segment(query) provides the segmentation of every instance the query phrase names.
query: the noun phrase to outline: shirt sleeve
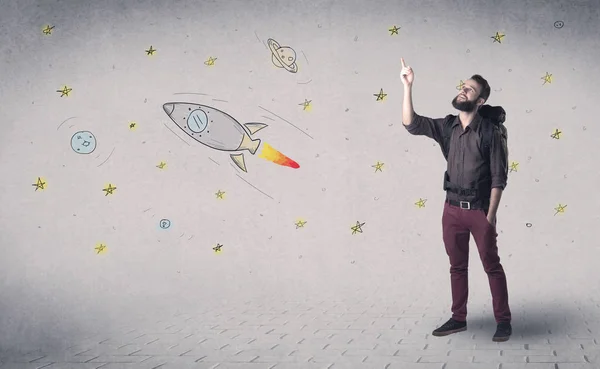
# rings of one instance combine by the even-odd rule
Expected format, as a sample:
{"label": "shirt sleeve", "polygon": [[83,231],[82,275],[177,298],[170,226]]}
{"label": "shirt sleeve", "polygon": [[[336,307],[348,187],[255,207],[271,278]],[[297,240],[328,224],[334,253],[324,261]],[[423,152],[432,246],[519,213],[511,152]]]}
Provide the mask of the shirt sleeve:
{"label": "shirt sleeve", "polygon": [[508,150],[507,146],[502,138],[502,135],[499,129],[495,129],[490,147],[490,168],[492,181],[491,186],[493,188],[499,188],[503,190],[507,185],[508,171]]}
{"label": "shirt sleeve", "polygon": [[413,135],[429,137],[439,143],[442,139],[442,129],[445,118],[432,118],[424,116],[414,113],[412,121],[410,125],[404,126],[409,133]]}

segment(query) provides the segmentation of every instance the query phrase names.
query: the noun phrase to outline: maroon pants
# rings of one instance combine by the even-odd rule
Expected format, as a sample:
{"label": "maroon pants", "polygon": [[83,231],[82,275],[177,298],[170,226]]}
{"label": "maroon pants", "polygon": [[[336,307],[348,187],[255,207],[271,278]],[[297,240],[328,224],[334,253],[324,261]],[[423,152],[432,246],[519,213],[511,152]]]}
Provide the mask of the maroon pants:
{"label": "maroon pants", "polygon": [[443,236],[446,252],[449,257],[452,295],[452,318],[459,321],[466,321],[468,293],[468,271],[470,234],[472,234],[478,249],[480,258],[488,278],[491,291],[494,315],[497,323],[504,322],[511,322],[511,313],[509,307],[506,277],[498,255],[496,227],[488,222],[485,210],[469,210],[458,207],[445,202],[442,220]]}

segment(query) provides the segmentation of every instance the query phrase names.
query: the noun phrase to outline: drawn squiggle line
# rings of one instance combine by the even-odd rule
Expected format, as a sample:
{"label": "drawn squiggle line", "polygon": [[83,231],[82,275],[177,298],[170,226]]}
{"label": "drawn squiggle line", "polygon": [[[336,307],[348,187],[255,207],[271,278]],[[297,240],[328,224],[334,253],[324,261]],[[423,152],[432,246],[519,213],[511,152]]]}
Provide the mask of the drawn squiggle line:
{"label": "drawn squiggle line", "polygon": [[168,129],[177,137],[182,141],[188,145],[188,146],[192,146],[190,144],[174,132],[167,124],[163,123],[167,129]]}
{"label": "drawn squiggle line", "polygon": [[308,66],[309,62],[307,58],[305,53],[303,52],[305,51],[301,51],[301,52],[303,55],[307,63]]}
{"label": "drawn squiggle line", "polygon": [[278,115],[260,106],[258,107],[270,113],[284,121],[292,126],[304,134],[312,139],[314,139],[312,136],[305,132],[303,130],[296,126],[292,123]]}
{"label": "drawn squiggle line", "polygon": [[305,82],[297,82],[297,84],[307,84],[313,81],[312,80],[311,78],[309,81]]}
{"label": "drawn squiggle line", "polygon": [[224,102],[228,102],[228,101],[220,99],[212,99],[213,101]]}
{"label": "drawn squiggle line", "polygon": [[237,176],[249,185],[266,196],[274,200],[274,198],[262,191],[244,179],[238,174],[236,174]]}
{"label": "drawn squiggle line", "polygon": [[75,117],[71,117],[67,119],[60,124],[57,128],[58,131],[60,127],[66,122],[72,119],[77,118]]}
{"label": "drawn squiggle line", "polygon": [[111,152],[107,158],[101,163],[96,167],[99,167],[105,163],[107,162],[114,152],[116,147],[114,148],[113,148]]}
{"label": "drawn squiggle line", "polygon": [[216,164],[220,166],[220,164],[211,158],[209,157],[207,158]]}

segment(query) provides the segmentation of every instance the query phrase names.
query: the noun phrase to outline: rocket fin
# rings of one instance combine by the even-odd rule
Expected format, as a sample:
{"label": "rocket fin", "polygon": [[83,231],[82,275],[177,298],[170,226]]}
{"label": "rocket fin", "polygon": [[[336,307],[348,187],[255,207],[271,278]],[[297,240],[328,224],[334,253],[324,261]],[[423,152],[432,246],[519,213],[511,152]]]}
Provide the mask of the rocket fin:
{"label": "rocket fin", "polygon": [[267,124],[255,122],[250,122],[252,123],[245,123],[244,126],[249,130],[251,135],[268,126]]}
{"label": "rocket fin", "polygon": [[238,167],[242,170],[242,171],[247,172],[245,164],[245,162],[243,154],[231,154],[230,156],[233,161],[236,165]]}
{"label": "rocket fin", "polygon": [[239,146],[237,150],[247,150],[251,152],[251,154],[255,154],[255,153],[260,145],[261,141],[260,139],[252,139],[251,137],[246,134],[244,134],[242,141]]}

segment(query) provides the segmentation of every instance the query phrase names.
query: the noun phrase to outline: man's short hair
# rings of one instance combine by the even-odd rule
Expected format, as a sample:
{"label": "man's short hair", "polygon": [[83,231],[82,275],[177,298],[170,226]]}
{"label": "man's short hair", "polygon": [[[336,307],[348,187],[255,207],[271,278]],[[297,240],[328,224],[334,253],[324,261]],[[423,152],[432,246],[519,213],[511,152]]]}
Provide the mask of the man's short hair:
{"label": "man's short hair", "polygon": [[490,95],[491,91],[491,89],[486,79],[484,79],[481,75],[477,74],[474,75],[469,78],[477,82],[481,87],[481,91],[479,97],[480,98],[484,99],[485,103],[488,99]]}

